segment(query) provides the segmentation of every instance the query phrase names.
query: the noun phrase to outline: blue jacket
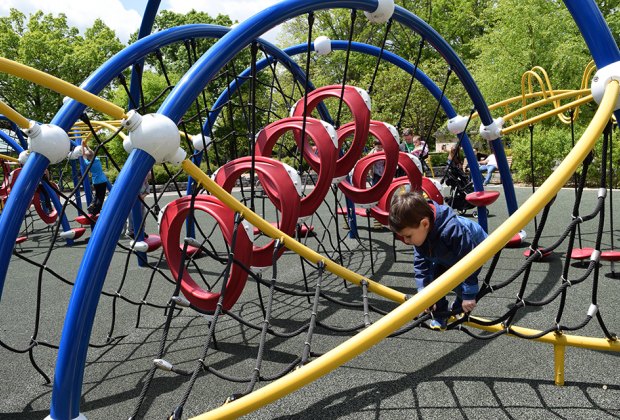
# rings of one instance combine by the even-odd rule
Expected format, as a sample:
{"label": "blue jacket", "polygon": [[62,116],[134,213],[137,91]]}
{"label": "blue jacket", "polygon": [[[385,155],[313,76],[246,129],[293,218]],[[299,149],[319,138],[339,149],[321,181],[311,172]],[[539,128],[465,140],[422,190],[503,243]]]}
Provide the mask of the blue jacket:
{"label": "blue jacket", "polygon": [[[487,237],[486,232],[475,222],[457,215],[450,207],[431,202],[435,209],[435,218],[433,227],[429,232],[425,241],[420,247],[415,247],[414,258],[414,265],[416,284],[419,291],[429,284],[473,249]],[[479,291],[478,276],[480,268],[462,282],[462,300],[473,300]]]}
{"label": "blue jacket", "polygon": [[[101,184],[109,182],[103,171],[101,163],[99,157],[94,157],[94,162],[91,168],[91,173],[92,181],[93,185]],[[90,165],[90,161],[84,158],[86,165]]]}

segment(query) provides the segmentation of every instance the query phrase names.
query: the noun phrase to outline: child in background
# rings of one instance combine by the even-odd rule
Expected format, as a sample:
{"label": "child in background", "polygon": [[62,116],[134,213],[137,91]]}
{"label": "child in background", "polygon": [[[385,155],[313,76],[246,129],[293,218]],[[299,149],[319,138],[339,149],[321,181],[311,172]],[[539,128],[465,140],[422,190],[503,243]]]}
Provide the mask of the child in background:
{"label": "child in background", "polygon": [[[378,183],[384,172],[385,168],[385,160],[381,160],[373,163],[373,172],[372,181],[371,185]],[[380,141],[375,139],[373,149],[368,153],[370,154],[379,152],[383,152],[383,146]]]}
{"label": "child in background", "polygon": [[[389,229],[403,237],[404,243],[415,246],[414,259],[414,274],[418,291],[420,291],[466,255],[487,237],[486,232],[476,223],[458,215],[449,207],[428,200],[419,192],[406,192],[395,195],[391,205],[389,217]],[[478,280],[479,268],[453,290],[458,296],[449,309],[459,312],[471,312],[476,306],[476,296],[479,290]],[[448,300],[444,296],[429,309],[443,315],[448,312]],[[440,315],[432,320],[430,326],[434,329],[446,329],[447,321],[445,316]]]}
{"label": "child in background", "polygon": [[93,187],[94,191],[91,203],[87,210],[88,213],[92,216],[98,215],[101,210],[105,198],[108,180],[105,174],[104,174],[100,160],[95,154],[93,150],[88,147],[86,140],[82,140],[82,145],[83,157],[87,166],[89,166],[92,160],[93,163],[90,169]]}

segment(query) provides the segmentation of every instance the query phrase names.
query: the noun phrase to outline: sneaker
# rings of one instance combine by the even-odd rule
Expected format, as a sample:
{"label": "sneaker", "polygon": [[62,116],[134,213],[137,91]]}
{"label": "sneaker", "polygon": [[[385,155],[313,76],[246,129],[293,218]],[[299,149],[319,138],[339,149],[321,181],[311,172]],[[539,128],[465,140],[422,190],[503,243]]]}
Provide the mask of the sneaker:
{"label": "sneaker", "polygon": [[447,323],[445,319],[432,319],[429,325],[430,329],[442,331],[446,330],[447,326]]}

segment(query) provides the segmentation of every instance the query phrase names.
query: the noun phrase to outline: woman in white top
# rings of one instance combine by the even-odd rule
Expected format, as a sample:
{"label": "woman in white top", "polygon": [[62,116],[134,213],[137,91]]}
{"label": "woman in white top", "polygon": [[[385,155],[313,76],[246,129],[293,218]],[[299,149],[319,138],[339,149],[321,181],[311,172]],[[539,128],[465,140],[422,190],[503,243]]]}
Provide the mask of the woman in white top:
{"label": "woman in white top", "polygon": [[478,162],[480,163],[479,170],[482,172],[486,171],[486,176],[483,185],[486,186],[490,182],[493,173],[498,167],[496,158],[493,152],[488,157]]}

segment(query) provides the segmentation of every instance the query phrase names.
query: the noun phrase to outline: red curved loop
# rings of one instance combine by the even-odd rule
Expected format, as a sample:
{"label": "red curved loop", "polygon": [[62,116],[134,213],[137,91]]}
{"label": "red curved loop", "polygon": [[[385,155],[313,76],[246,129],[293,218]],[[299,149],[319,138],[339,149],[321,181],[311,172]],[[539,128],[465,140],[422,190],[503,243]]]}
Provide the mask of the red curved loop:
{"label": "red curved loop", "polygon": [[[191,209],[191,196],[186,196],[172,202],[166,206],[160,222],[160,236],[169,268],[175,280],[179,277],[179,267],[182,256],[182,249],[179,245],[181,232]],[[229,245],[232,241],[234,225],[234,212],[217,199],[211,196],[197,195],[194,202],[194,209],[202,211],[213,217],[219,226],[224,238]],[[182,276],[181,289],[186,298],[195,306],[204,311],[213,312],[220,297],[220,293],[205,290],[194,281],[188,271],[184,267]],[[227,280],[226,293],[223,300],[224,309],[229,310],[239,298],[247,279],[247,272],[238,265],[233,263],[230,271],[230,275]],[[244,229],[240,228],[237,233],[235,247],[232,251],[236,260],[249,267],[252,259],[252,243]]]}
{"label": "red curved loop", "polygon": [[[299,212],[299,217],[311,216],[318,208],[329,191],[336,168],[337,152],[336,146],[329,133],[321,121],[311,118],[306,118],[306,124],[305,129],[307,134],[314,142],[317,148],[318,155],[315,155],[309,142],[305,142],[304,149],[304,157],[308,163],[318,174],[317,182],[313,190],[306,196],[301,199],[301,206]],[[271,157],[273,148],[279,138],[288,131],[299,134],[303,126],[304,117],[290,117],[272,123],[259,132],[256,142],[257,154],[267,157]],[[295,135],[299,147],[301,141],[301,135]]]}
{"label": "red curved loop", "polygon": [[416,156],[410,153],[399,152],[398,161],[398,166],[405,172],[405,176],[409,179],[411,186],[411,191],[422,191],[422,183],[423,175],[415,161],[416,160],[420,161]]}
{"label": "red curved loop", "polygon": [[423,192],[426,193],[429,198],[439,204],[443,204],[444,200],[442,195],[433,182],[427,177],[422,177],[422,183],[421,187]]}
{"label": "red curved loop", "polygon": [[[49,225],[53,224],[57,220],[58,214],[56,208],[49,209],[49,212],[43,208],[40,195],[46,193],[41,185],[39,185],[36,190],[33,197],[31,203],[35,206],[35,210],[44,223]],[[17,179],[20,174],[22,168],[17,168],[10,173],[9,178],[9,182],[7,189],[6,187],[7,195],[13,187]]]}
{"label": "red curved loop", "polygon": [[[277,160],[262,156],[255,156],[255,169],[259,179],[265,191],[274,205],[281,213],[279,228],[288,235],[294,236],[300,209],[300,199],[297,191],[283,164]],[[229,162],[222,166],[215,175],[215,182],[230,193],[240,175],[252,169],[252,157],[243,157]],[[253,266],[260,267],[267,267],[273,265],[273,254],[275,247],[275,240],[262,247],[254,247]],[[284,252],[284,248],[279,249],[277,258]]]}
{"label": "red curved loop", "polygon": [[51,209],[45,209],[41,201],[41,194],[47,194],[42,185],[39,185],[36,190],[32,202],[36,211],[42,221],[48,225],[54,224],[57,219],[58,215],[57,210],[53,206],[50,198]]}
{"label": "red curved loop", "polygon": [[0,165],[2,166],[3,180],[1,185],[0,186],[0,196],[7,196],[9,192],[10,187],[9,182],[10,177],[11,169],[9,162],[2,159],[0,159]]}
{"label": "red curved loop", "polygon": [[[354,121],[344,125],[338,129],[339,148],[347,135],[341,135],[341,130],[348,130],[348,126],[353,126],[354,138],[347,152],[337,160],[334,177],[338,178],[347,175],[355,165],[362,153],[366,142],[370,121],[370,104],[366,100],[363,95],[367,95],[364,91],[353,86],[348,85],[344,86],[344,92],[342,85],[331,85],[316,89],[307,94],[307,107],[305,115],[310,116],[313,110],[325,99],[330,97],[335,98],[339,98],[342,96],[343,103],[347,105],[353,115]],[[304,116],[304,97],[295,104],[292,114],[294,116]]]}
{"label": "red curved loop", "polygon": [[[369,155],[359,160],[354,169],[351,184],[343,181],[338,185],[342,192],[355,203],[364,204],[377,202],[386,191],[391,183],[398,164],[399,148],[398,142],[390,128],[385,123],[378,121],[371,121],[368,131],[383,145],[384,152]],[[366,179],[371,164],[380,160],[385,160],[384,174],[376,184],[369,188],[366,188]],[[341,132],[345,133],[357,129],[351,125]]]}
{"label": "red curved loop", "polygon": [[386,227],[388,225],[389,213],[389,209],[392,198],[395,193],[399,188],[403,188],[407,185],[410,185],[410,180],[406,177],[400,177],[396,178],[388,188],[386,192],[381,198],[376,206],[370,209],[370,215]]}

